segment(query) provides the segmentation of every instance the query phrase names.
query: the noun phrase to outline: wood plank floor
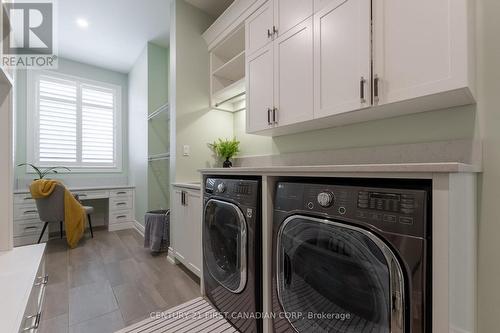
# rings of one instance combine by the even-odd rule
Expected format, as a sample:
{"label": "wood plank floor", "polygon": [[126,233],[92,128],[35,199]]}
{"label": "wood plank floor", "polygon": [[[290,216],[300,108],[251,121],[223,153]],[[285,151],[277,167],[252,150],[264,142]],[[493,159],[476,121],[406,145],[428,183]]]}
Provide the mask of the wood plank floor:
{"label": "wood plank floor", "polygon": [[228,323],[228,321],[220,316],[212,305],[204,299],[200,297],[159,314],[157,318],[151,318],[130,326],[121,330],[116,333],[154,333],[158,332],[167,333],[237,333],[236,329]]}
{"label": "wood plank floor", "polygon": [[150,317],[150,313],[171,308],[200,296],[199,283],[195,277],[179,267],[168,262],[165,255],[154,257],[142,245],[143,239],[135,230],[111,232],[102,230],[94,232],[93,240],[87,233],[77,248],[69,250],[64,239],[51,239],[47,244],[46,266],[49,279],[39,333],[63,333],[72,332],[101,333],[114,332],[134,323]]}

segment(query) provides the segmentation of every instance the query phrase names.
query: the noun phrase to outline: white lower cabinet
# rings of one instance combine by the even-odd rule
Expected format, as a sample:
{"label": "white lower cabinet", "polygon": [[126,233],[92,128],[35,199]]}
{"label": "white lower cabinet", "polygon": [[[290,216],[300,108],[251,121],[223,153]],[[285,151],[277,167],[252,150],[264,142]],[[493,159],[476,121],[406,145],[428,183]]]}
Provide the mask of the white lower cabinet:
{"label": "white lower cabinet", "polygon": [[201,276],[202,255],[201,239],[202,217],[202,199],[200,190],[182,187],[174,185],[173,190],[174,194],[171,218],[172,246],[175,258],[183,264],[194,273],[198,276]]}
{"label": "white lower cabinet", "polygon": [[[107,200],[108,206],[108,230],[111,231],[132,228],[135,220],[135,213],[134,206],[135,190],[132,188],[119,188],[115,189],[75,190],[69,189],[74,194],[78,196],[84,206],[88,200]],[[14,193],[14,199],[13,216],[14,220],[13,231],[13,241],[15,247],[38,243],[37,242],[44,224],[39,218],[36,202],[29,193]],[[49,230],[46,230],[40,242],[45,242],[48,240]],[[91,203],[86,204],[91,205]]]}

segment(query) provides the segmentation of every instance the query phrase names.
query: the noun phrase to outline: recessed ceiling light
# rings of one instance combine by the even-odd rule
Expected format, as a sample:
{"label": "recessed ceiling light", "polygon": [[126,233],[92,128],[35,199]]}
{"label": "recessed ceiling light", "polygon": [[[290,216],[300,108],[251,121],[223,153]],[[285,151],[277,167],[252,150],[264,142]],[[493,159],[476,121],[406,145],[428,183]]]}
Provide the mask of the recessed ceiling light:
{"label": "recessed ceiling light", "polygon": [[89,22],[85,19],[81,18],[78,18],[76,21],[77,25],[82,28],[87,28],[89,26]]}

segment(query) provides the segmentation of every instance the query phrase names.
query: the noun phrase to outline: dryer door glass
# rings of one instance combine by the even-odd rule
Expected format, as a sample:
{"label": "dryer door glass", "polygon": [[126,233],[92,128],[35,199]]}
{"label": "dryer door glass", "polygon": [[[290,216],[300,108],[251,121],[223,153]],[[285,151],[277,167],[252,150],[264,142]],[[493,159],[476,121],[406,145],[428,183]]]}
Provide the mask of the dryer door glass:
{"label": "dryer door glass", "polygon": [[[277,241],[277,281],[278,295],[283,311],[291,313],[289,321],[298,332],[398,332],[404,328],[404,320],[400,313],[403,308],[403,281],[401,269],[389,248],[372,234],[364,230],[331,221],[301,216],[292,216],[283,223],[279,231]],[[393,312],[392,306],[400,308],[397,312]],[[394,302],[391,297],[400,297]]]}
{"label": "dryer door glass", "polygon": [[204,259],[210,275],[224,287],[229,290],[235,293],[241,292],[245,288],[247,277],[247,263],[246,259],[247,233],[246,221],[242,212],[237,206],[231,203],[213,199],[208,201],[205,207],[203,234]]}

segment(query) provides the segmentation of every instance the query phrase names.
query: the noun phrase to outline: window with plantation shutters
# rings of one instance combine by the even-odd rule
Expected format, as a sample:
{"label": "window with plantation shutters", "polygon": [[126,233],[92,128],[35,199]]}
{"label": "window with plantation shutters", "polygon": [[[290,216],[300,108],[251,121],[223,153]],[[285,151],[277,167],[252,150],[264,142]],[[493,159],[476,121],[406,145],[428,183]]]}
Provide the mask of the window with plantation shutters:
{"label": "window with plantation shutters", "polygon": [[116,169],[121,166],[117,147],[121,147],[119,125],[120,105],[120,88],[109,84],[93,82],[74,77],[43,72],[34,76],[32,98],[34,98],[33,109],[33,117],[28,117],[28,122],[33,122],[32,126],[28,126],[33,132],[31,161],[43,166],[57,166],[61,165],[79,169]]}

